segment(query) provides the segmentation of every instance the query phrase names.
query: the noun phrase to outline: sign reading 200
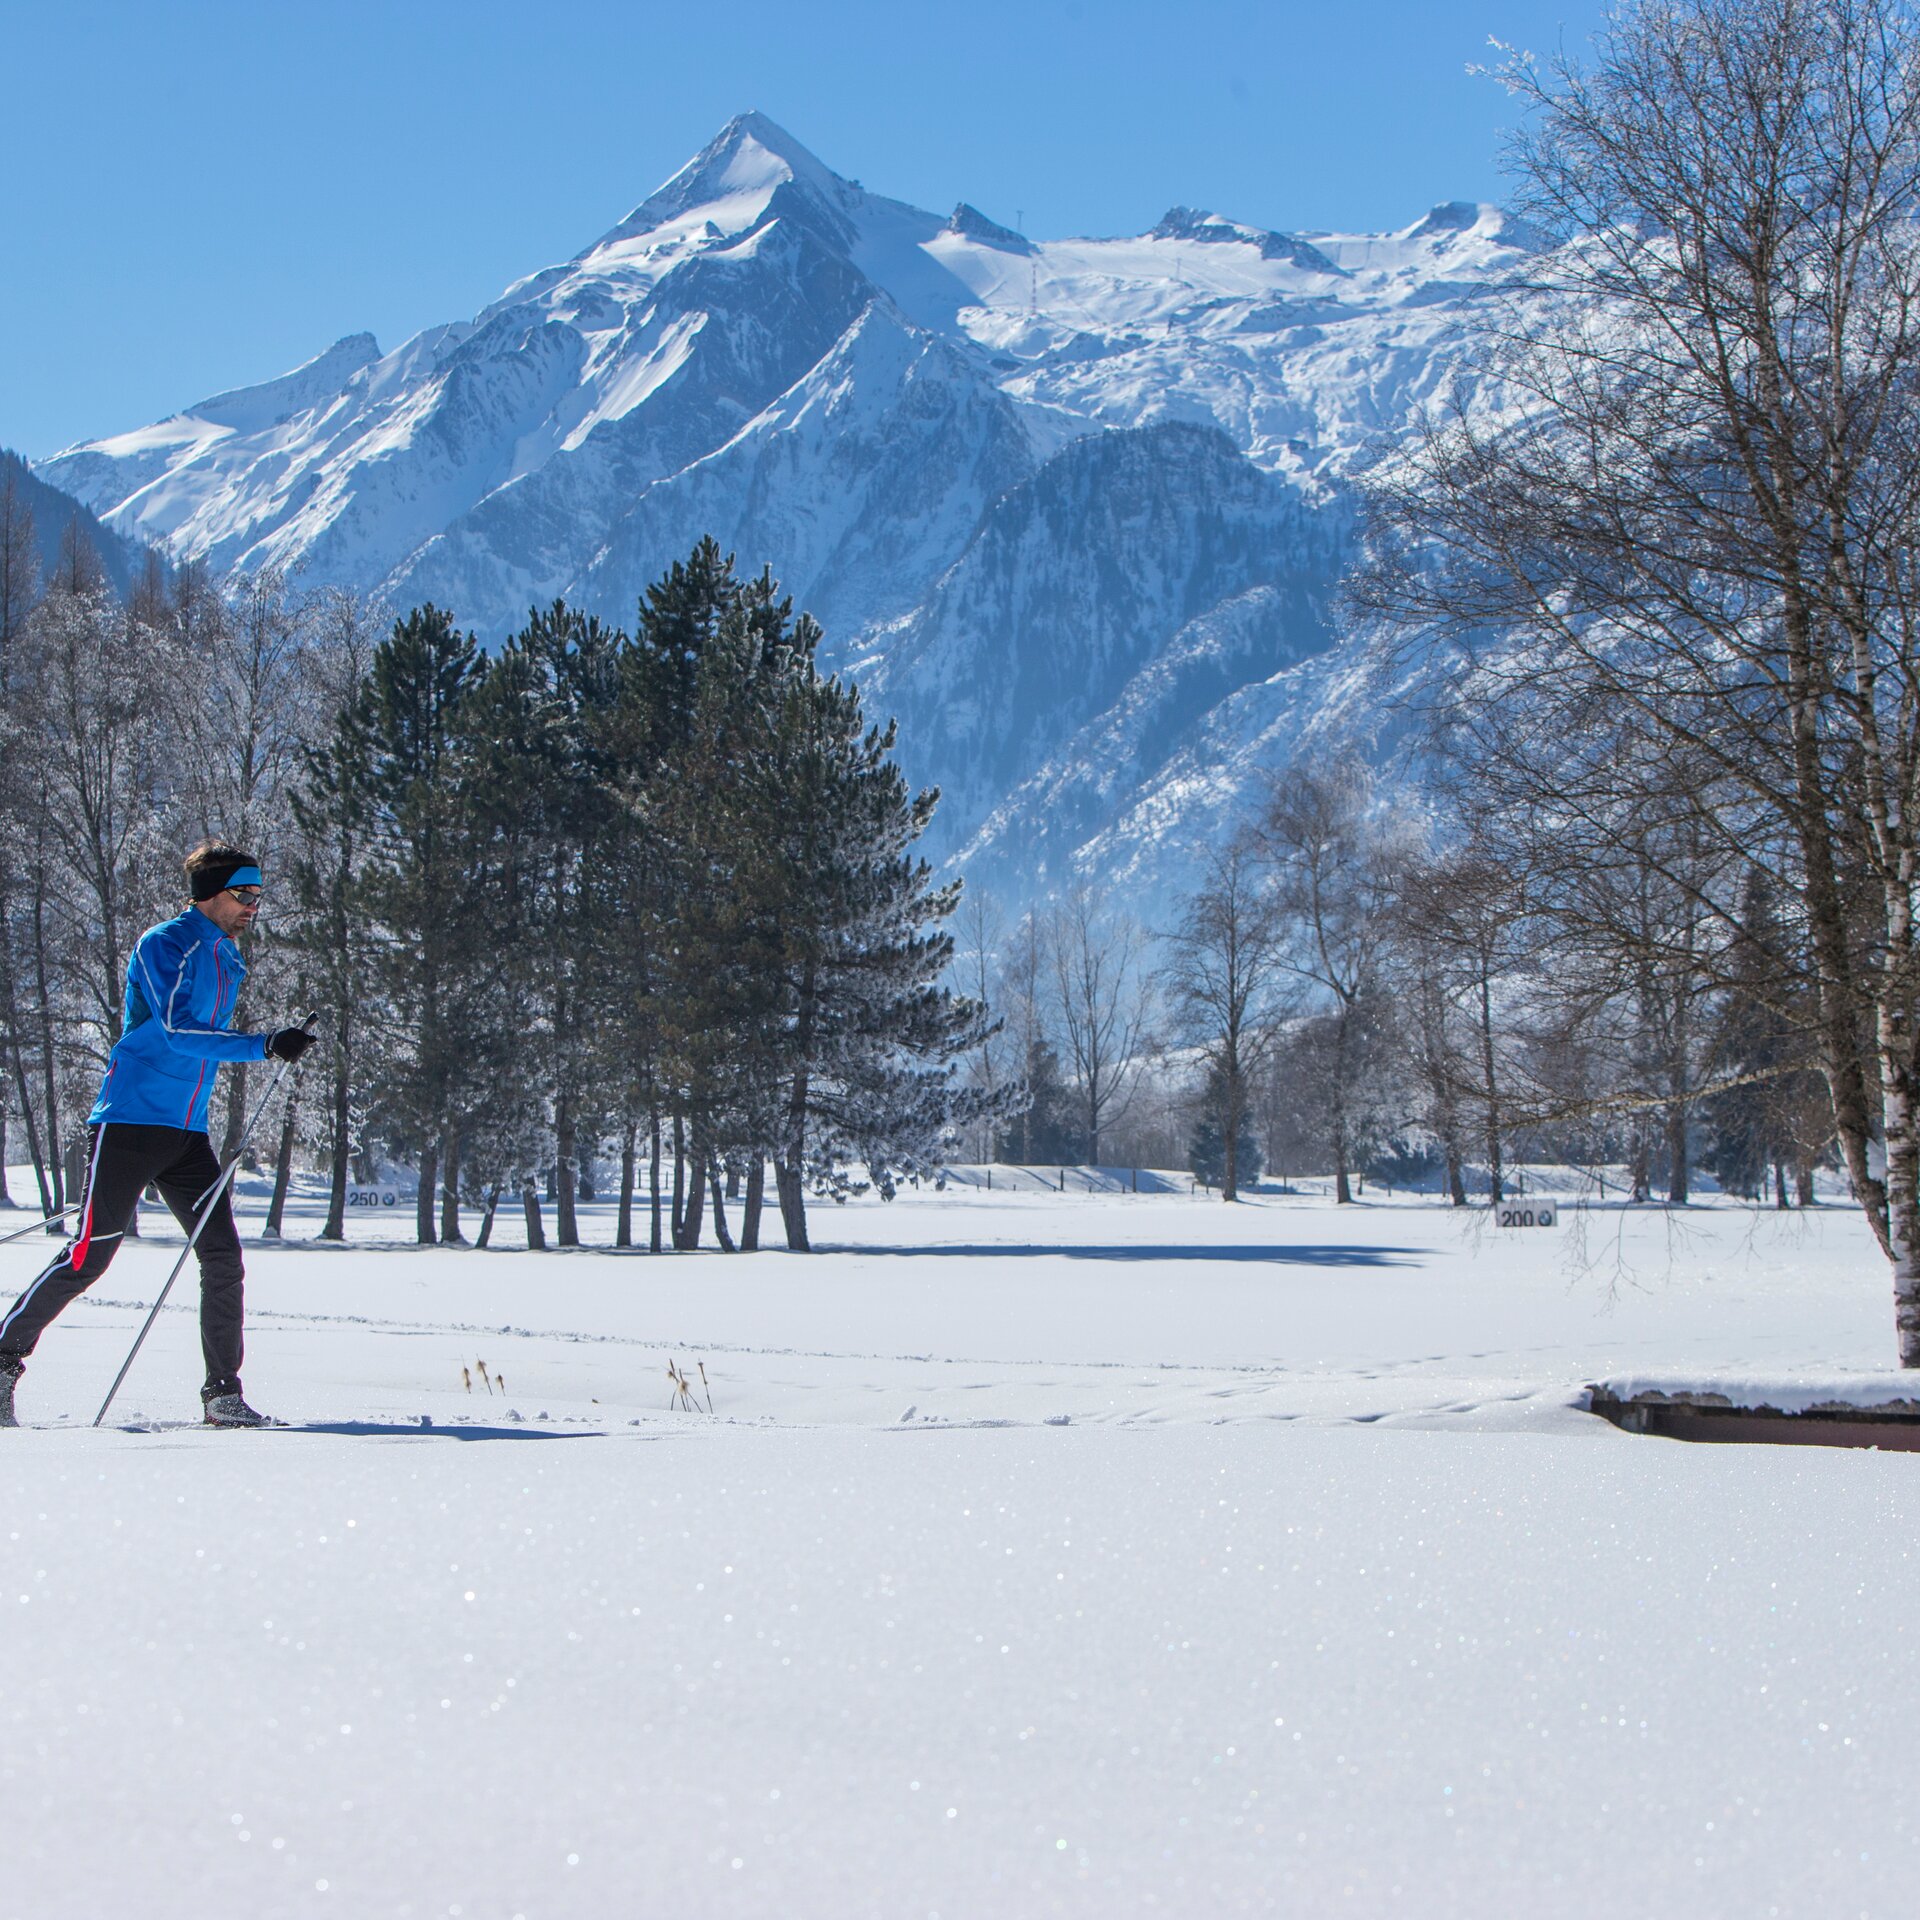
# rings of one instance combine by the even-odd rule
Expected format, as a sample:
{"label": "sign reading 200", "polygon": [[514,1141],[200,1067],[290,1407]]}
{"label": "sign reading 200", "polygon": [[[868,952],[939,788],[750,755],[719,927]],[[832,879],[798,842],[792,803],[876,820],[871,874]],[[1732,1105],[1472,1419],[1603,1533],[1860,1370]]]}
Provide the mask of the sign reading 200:
{"label": "sign reading 200", "polygon": [[1551,1228],[1557,1226],[1557,1210],[1552,1199],[1531,1199],[1500,1202],[1496,1209],[1496,1224],[1500,1227],[1542,1227]]}

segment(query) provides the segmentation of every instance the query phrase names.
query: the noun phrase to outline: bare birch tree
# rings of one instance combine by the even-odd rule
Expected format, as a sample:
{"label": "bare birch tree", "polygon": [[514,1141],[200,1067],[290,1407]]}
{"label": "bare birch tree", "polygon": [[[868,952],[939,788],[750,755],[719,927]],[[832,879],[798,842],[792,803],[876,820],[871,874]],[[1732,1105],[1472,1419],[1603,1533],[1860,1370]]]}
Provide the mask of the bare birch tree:
{"label": "bare birch tree", "polygon": [[1124,1118],[1135,1090],[1149,1035],[1150,989],[1144,965],[1145,938],[1138,924],[1111,910],[1090,887],[1075,887],[1050,913],[1047,939],[1057,1031],[1074,1084],[1088,1165],[1098,1166],[1103,1133]]}
{"label": "bare birch tree", "polygon": [[1012,1076],[1016,1101],[1006,1128],[1007,1151],[1013,1164],[1028,1165],[1036,1161],[1036,1138],[1045,1127],[1047,1115],[1036,1113],[1036,1102],[1043,1096],[1043,1071],[1051,1056],[1047,1028],[1048,954],[1045,923],[1038,909],[1028,909],[1006,943],[999,972],[999,992],[993,1002],[1005,1017],[1007,1037],[1015,1058]]}
{"label": "bare birch tree", "polygon": [[1920,581],[1912,546],[1920,499],[1920,55],[1909,14],[1894,0],[1640,0],[1602,24],[1592,61],[1509,59],[1502,75],[1530,115],[1513,148],[1531,217],[1564,243],[1541,256],[1522,296],[1490,323],[1488,361],[1502,405],[1478,407],[1464,391],[1434,419],[1419,455],[1380,475],[1377,559],[1364,590],[1377,607],[1500,640],[1476,654],[1480,695],[1527,713],[1539,740],[1572,749],[1583,717],[1631,716],[1643,785],[1714,795],[1696,819],[1734,862],[1770,865],[1805,923],[1823,1068],[1852,1185],[1891,1260],[1900,1361],[1920,1366],[1920,1113],[1914,1000],[1920,987]]}
{"label": "bare birch tree", "polygon": [[1239,1139],[1254,1097],[1255,1082],[1278,1037],[1284,970],[1276,945],[1275,905],[1259,860],[1245,838],[1209,855],[1204,881],[1187,903],[1179,925],[1169,937],[1164,979],[1176,1037],[1198,1048],[1219,1095],[1223,1154],[1222,1200],[1233,1203],[1239,1197]]}
{"label": "bare birch tree", "polygon": [[1325,1097],[1338,1203],[1350,1203],[1358,1135],[1356,1097],[1374,1049],[1401,869],[1407,856],[1397,832],[1375,815],[1371,775],[1357,759],[1326,766],[1296,767],[1274,779],[1253,841],[1271,874],[1279,962],[1325,1005]]}

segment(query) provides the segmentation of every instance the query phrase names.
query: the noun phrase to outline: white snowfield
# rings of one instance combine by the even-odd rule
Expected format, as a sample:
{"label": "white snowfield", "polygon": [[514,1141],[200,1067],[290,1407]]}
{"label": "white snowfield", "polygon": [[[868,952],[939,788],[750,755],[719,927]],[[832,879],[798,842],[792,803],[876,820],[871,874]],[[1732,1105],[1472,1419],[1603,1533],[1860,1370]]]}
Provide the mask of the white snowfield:
{"label": "white snowfield", "polygon": [[[1886,1268],[1851,1212],[1564,1210],[1559,1230],[1503,1233],[1428,1203],[946,1191],[817,1211],[814,1257],[524,1252],[417,1249],[379,1238],[401,1221],[356,1219],[350,1251],[312,1247],[314,1196],[303,1196],[286,1245],[251,1247],[249,1397],[305,1428],[253,1436],[199,1430],[192,1290],[161,1316],[104,1430],[88,1426],[179,1243],[157,1224],[46,1337],[20,1389],[21,1431],[1,1434],[0,1918],[792,1916],[804,1920],[1171,1914],[1910,1915],[1915,1905],[1919,1458],[1866,1451],[1691,1445],[1624,1435],[1577,1408],[1596,1378],[1816,1377],[1831,1386],[1892,1361]],[[0,1293],[10,1299],[45,1255],[39,1242],[0,1249]],[[668,1362],[683,1366],[698,1404],[669,1409]]]}

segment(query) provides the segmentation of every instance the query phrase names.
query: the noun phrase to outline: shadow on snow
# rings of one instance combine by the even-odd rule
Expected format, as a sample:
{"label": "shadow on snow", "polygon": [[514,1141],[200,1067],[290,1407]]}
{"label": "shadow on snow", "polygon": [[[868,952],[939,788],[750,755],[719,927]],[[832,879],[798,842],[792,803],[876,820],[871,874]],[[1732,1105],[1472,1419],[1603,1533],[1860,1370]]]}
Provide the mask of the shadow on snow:
{"label": "shadow on snow", "polygon": [[597,1430],[570,1433],[546,1431],[538,1427],[453,1425],[363,1421],[315,1421],[295,1423],[282,1430],[297,1433],[361,1437],[479,1441],[517,1440],[526,1441],[566,1440],[605,1437]]}
{"label": "shadow on snow", "polygon": [[1420,1250],[1397,1246],[1298,1244],[1264,1246],[1148,1244],[1140,1245],[976,1244],[947,1243],[919,1246],[829,1245],[815,1250],[845,1256],[1004,1258],[1060,1258],[1131,1263],[1170,1261],[1225,1262],[1330,1267],[1391,1267],[1418,1264],[1424,1256]]}

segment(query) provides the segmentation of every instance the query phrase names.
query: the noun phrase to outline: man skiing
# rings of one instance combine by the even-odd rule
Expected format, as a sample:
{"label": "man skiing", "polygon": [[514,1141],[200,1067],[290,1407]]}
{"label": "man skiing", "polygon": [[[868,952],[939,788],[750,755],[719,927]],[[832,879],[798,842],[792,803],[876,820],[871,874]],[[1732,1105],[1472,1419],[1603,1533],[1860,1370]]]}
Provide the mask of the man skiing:
{"label": "man skiing", "polygon": [[[258,913],[264,881],[253,857],[219,840],[208,840],[193,849],[184,862],[193,904],[139,936],[128,963],[122,1036],[114,1047],[90,1121],[89,1167],[75,1235],[0,1320],[0,1426],[15,1426],[14,1386],[46,1325],[108,1268],[143,1190],[152,1183],[188,1232],[222,1172],[207,1135],[208,1104],[222,1061],[299,1060],[315,1037],[297,1026],[253,1034],[226,1030],[247,970],[236,941]],[[227,1191],[222,1190],[195,1247],[201,1274],[201,1331],[206,1378],[201,1395],[207,1425],[254,1428],[273,1423],[246,1404],[242,1390],[243,1261]]]}

